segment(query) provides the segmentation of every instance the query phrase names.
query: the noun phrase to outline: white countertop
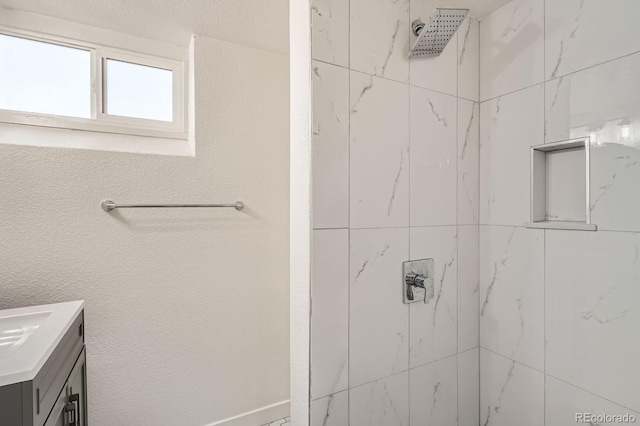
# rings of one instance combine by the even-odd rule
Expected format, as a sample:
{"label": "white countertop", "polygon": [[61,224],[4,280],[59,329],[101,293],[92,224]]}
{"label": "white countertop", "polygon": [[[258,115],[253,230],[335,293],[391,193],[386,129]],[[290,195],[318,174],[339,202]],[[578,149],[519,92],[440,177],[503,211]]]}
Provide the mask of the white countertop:
{"label": "white countertop", "polygon": [[4,310],[0,310],[0,386],[8,385],[25,381],[33,380],[84,307],[84,300],[54,304],[28,307]]}

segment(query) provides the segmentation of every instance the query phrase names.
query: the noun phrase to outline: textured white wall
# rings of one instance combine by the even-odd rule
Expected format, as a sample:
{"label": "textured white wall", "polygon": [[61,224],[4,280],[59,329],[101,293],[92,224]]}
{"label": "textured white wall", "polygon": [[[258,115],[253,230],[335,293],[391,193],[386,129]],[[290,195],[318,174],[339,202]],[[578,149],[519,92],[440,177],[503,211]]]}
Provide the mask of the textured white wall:
{"label": "textured white wall", "polygon": [[[82,299],[86,300],[90,419],[92,426],[135,425],[190,425],[199,426],[289,398],[288,266],[289,206],[288,57],[207,38],[197,38],[195,48],[196,130],[196,158],[168,157],[0,144],[0,308]],[[229,202],[239,198],[248,204],[245,212],[204,210],[132,210],[110,215],[99,209],[99,200],[108,197],[120,202]]]}

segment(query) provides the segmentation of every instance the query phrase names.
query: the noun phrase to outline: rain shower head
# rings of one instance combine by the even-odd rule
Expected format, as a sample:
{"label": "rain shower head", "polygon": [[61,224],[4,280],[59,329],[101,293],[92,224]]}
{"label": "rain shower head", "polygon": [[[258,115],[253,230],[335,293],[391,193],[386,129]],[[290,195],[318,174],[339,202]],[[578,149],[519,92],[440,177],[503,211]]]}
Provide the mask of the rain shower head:
{"label": "rain shower head", "polygon": [[450,9],[438,8],[430,19],[429,23],[425,24],[418,19],[412,23],[412,29],[414,33],[418,37],[407,57],[410,59],[415,58],[432,57],[439,56],[455,33],[469,12],[469,9]]}

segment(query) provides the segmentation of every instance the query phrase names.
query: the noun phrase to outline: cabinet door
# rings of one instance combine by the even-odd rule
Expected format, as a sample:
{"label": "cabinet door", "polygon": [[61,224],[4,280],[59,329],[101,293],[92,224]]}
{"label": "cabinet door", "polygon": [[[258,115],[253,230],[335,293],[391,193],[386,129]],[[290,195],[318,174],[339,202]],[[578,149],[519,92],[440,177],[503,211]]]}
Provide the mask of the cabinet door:
{"label": "cabinet door", "polygon": [[83,349],[68,379],[68,400],[76,405],[76,414],[77,422],[74,426],[87,426],[87,411],[86,388],[86,359],[85,350]]}
{"label": "cabinet door", "polygon": [[66,386],[61,392],[58,398],[55,402],[52,410],[44,426],[68,426],[68,423],[65,422],[66,418],[66,414],[64,409],[67,401],[67,388]]}
{"label": "cabinet door", "polygon": [[65,416],[64,412],[60,412],[59,416],[54,416],[50,417],[45,425],[46,426],[67,426],[67,423],[65,423]]}

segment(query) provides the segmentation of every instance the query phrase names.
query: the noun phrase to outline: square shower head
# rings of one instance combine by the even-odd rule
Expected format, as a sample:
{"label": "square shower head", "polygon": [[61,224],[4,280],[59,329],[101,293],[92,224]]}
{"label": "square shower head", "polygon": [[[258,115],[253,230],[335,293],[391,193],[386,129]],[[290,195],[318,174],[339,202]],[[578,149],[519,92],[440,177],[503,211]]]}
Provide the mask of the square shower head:
{"label": "square shower head", "polygon": [[439,56],[445,48],[461,24],[469,13],[469,9],[450,9],[438,8],[430,19],[428,23],[424,24],[418,20],[412,24],[413,30],[418,37],[411,50],[408,56],[409,59]]}

